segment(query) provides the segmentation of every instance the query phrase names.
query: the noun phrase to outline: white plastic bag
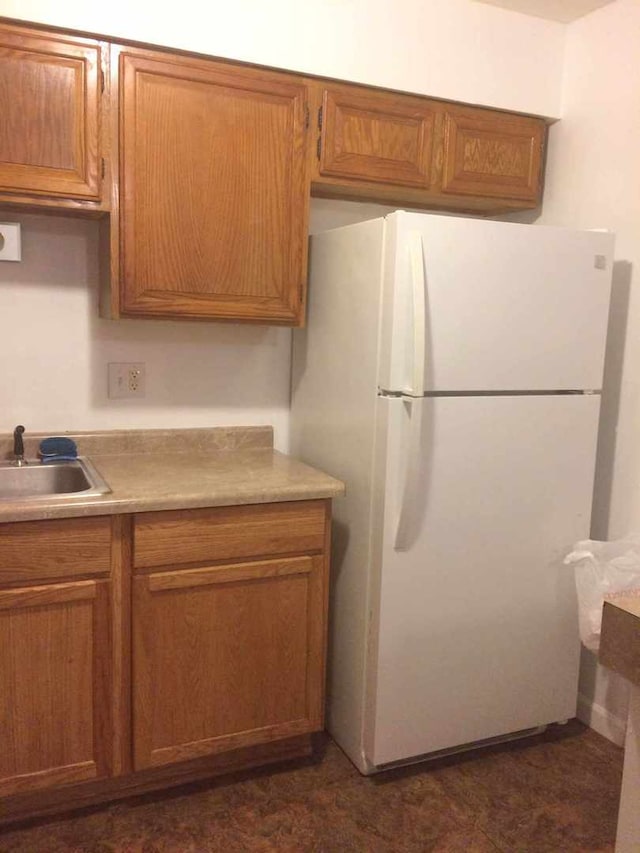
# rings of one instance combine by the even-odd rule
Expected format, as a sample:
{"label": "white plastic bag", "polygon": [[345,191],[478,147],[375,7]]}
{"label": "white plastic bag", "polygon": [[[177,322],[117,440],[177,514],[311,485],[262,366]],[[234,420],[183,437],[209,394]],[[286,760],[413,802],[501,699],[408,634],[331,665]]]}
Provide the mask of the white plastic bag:
{"label": "white plastic bag", "polygon": [[576,543],[572,552],[568,554],[564,560],[565,564],[574,565],[575,580],[579,607],[579,628],[581,641],[587,649],[597,653],[599,648],[603,605],[605,598],[611,598],[620,593],[637,592],[640,596],[640,534],[631,534],[621,540],[609,541],[584,540]]}

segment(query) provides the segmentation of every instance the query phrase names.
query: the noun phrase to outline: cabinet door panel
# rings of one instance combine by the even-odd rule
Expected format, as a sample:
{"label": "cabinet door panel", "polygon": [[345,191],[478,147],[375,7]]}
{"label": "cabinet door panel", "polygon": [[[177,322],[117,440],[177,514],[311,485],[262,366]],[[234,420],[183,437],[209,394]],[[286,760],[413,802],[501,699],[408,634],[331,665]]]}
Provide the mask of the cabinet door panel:
{"label": "cabinet door panel", "polygon": [[164,764],[316,730],[321,726],[324,625],[323,557],[301,557],[141,576],[134,579],[134,749],[136,769]]}
{"label": "cabinet door panel", "polygon": [[98,199],[100,195],[99,142],[99,109],[101,48],[97,42],[0,26],[0,165],[0,191],[85,199]]}
{"label": "cabinet door panel", "polygon": [[339,178],[356,179],[423,188],[429,188],[431,156],[435,112],[430,102],[398,94],[335,88],[324,91],[322,113],[322,140],[319,170],[321,175]]}
{"label": "cabinet door panel", "polygon": [[449,108],[445,111],[444,131],[443,192],[533,201],[538,199],[542,165],[542,154],[545,137],[545,124],[541,119],[503,114],[498,112],[468,108]]}
{"label": "cabinet door panel", "polygon": [[2,725],[0,744],[0,796],[106,776],[109,772],[110,710],[111,697],[108,582],[88,580],[69,583],[0,591],[0,718]]}
{"label": "cabinet door panel", "polygon": [[125,54],[120,55],[121,85],[121,203],[122,262],[121,313],[166,316],[208,317],[294,323],[302,318],[302,288],[305,280],[308,205],[306,173],[304,112],[306,88],[293,77],[209,62]]}

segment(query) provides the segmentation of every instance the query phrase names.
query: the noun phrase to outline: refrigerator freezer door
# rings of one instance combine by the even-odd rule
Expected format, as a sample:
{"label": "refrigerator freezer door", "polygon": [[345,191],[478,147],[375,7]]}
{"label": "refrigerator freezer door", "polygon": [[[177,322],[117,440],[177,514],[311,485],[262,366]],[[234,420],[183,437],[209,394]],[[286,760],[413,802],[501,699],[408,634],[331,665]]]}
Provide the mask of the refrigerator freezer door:
{"label": "refrigerator freezer door", "polygon": [[[386,467],[374,491],[384,496],[383,546],[373,600],[364,751],[370,764],[378,766],[569,718],[575,715],[579,652],[576,600],[572,573],[561,561],[576,540],[588,537],[599,407],[598,395],[427,397],[410,403],[398,398],[380,398],[379,419],[387,430]],[[395,547],[408,468],[418,473],[422,487],[411,496],[414,504],[401,551]],[[411,407],[421,406],[421,452],[418,460],[405,457]]]}
{"label": "refrigerator freezer door", "polygon": [[[595,390],[601,387],[612,266],[613,236],[607,232],[574,230],[397,211],[386,218],[386,255],[383,288],[384,305],[379,386],[386,390],[415,394],[415,328],[425,321],[424,391]],[[421,238],[425,281],[424,317],[415,315],[415,240]]]}

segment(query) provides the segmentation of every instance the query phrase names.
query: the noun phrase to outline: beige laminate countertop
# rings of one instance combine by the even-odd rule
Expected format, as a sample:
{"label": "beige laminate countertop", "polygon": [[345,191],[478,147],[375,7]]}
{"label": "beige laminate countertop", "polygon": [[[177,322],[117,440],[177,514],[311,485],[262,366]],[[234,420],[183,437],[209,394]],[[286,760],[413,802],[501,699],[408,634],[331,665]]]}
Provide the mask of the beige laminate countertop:
{"label": "beige laminate countertop", "polygon": [[[0,522],[5,522],[176,509],[326,498],[332,498],[344,494],[344,483],[272,448],[271,428],[256,427],[203,430],[139,431],[67,434],[77,440],[79,455],[88,457],[111,488],[111,493],[95,497],[42,498],[35,501],[0,501]],[[35,456],[34,447],[25,443],[26,456]]]}

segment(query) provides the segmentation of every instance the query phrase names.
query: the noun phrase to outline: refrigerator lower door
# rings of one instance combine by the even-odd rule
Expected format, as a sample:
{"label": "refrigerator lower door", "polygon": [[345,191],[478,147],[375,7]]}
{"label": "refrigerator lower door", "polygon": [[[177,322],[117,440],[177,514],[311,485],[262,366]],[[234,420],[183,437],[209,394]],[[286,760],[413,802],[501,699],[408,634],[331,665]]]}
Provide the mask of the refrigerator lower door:
{"label": "refrigerator lower door", "polygon": [[[576,708],[579,649],[577,610],[572,572],[561,561],[576,540],[588,537],[600,398],[596,395],[426,397],[412,402],[399,398],[379,398],[380,445],[379,472],[374,501],[382,527],[370,605],[371,619],[364,740],[366,760],[376,767],[574,717]],[[409,458],[412,421],[419,424],[418,458]],[[409,515],[400,503],[407,495],[411,503]],[[404,527],[398,549],[398,523]]]}

